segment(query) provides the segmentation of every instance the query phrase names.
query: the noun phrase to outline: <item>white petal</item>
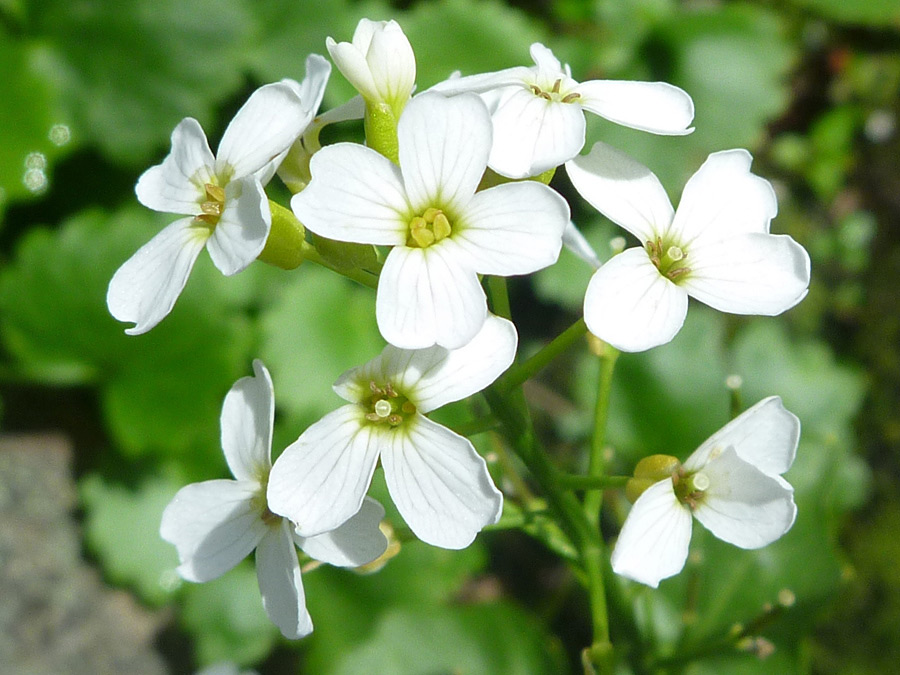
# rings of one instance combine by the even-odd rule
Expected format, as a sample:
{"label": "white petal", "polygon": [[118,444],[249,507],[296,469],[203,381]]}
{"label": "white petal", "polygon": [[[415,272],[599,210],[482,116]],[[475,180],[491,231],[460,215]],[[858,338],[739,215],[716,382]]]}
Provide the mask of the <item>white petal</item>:
{"label": "white petal", "polygon": [[281,519],[278,525],[270,528],[260,542],[256,554],[256,569],[258,582],[264,608],[269,618],[287,639],[296,639],[307,635],[313,631],[312,620],[306,608],[305,597],[298,558],[288,522]]}
{"label": "white petal", "polygon": [[528,89],[510,88],[501,98],[492,116],[493,130],[493,144],[488,164],[497,173],[512,178],[522,178],[536,175],[560,165],[577,155],[585,144],[585,120],[580,105],[547,100],[536,95]]}
{"label": "white petal", "polygon": [[561,63],[555,56],[551,50],[544,45],[536,42],[530,46],[530,54],[537,68],[538,73],[549,79],[554,79],[566,75]]}
{"label": "white petal", "polygon": [[[511,365],[515,357],[517,345],[517,333],[512,322],[490,314],[481,329],[470,342],[457,349],[445,350],[436,347],[429,350],[417,350],[410,353],[404,373],[404,391],[413,401],[420,412],[426,413],[451,402],[461,400],[487,387]],[[440,350],[440,358],[432,358],[436,350]]]}
{"label": "white petal", "polygon": [[642,248],[631,248],[615,256],[595,272],[589,283],[584,302],[584,317],[590,332],[622,351],[634,352],[643,351],[669,342],[679,331],[686,317],[688,297],[685,291],[661,275]]}
{"label": "white petal", "polygon": [[373,78],[369,65],[365,57],[365,52],[360,50],[355,44],[344,42],[337,43],[329,36],[326,40],[326,46],[335,64],[350,84],[359,91],[365,99],[372,101],[379,101],[378,89]]}
{"label": "white petal", "polygon": [[736,149],[711,154],[686,185],[673,221],[671,232],[681,246],[689,248],[694,239],[707,238],[716,240],[743,233],[764,233],[769,231],[770,221],[777,213],[777,199],[771,184],[763,178],[750,173],[751,156],[746,150]]}
{"label": "white petal", "polygon": [[208,243],[208,249],[213,262],[220,271],[228,277],[243,270],[253,262],[264,248],[271,226],[271,214],[268,200],[260,182],[254,176],[229,182],[226,188],[226,196],[225,207]]}
{"label": "white petal", "polygon": [[297,93],[306,109],[314,115],[320,107],[331,71],[331,64],[323,57],[317,54],[310,54],[305,61],[305,76],[297,91]]}
{"label": "white petal", "polygon": [[392,162],[371,149],[353,143],[338,143],[326,147],[315,153],[310,161],[311,183],[303,191],[293,196],[291,206],[298,219],[314,233],[337,240],[384,245],[400,245],[405,243],[408,233],[409,221],[414,214],[410,210],[399,169]]}
{"label": "white petal", "polygon": [[587,155],[577,157],[566,163],[566,171],[573,185],[582,197],[605,216],[637,237],[642,244],[652,240],[664,233],[672,221],[673,209],[663,186],[650,170],[624,153],[598,141]]}
{"label": "white petal", "polygon": [[697,240],[693,248],[688,250],[686,261],[691,272],[679,283],[691,296],[720,311],[738,314],[777,315],[794,306],[806,296],[810,279],[810,259],[805,249],[787,235],[775,235],[760,233],[739,234],[726,240],[709,242]]}
{"label": "white petal", "polygon": [[203,582],[216,578],[234,567],[253,550],[268,528],[250,502],[261,486],[254,481],[212,480],[186,486],[179,491],[163,512],[160,528],[160,537],[176,546],[181,563],[178,569],[180,575],[188,581]]}
{"label": "white petal", "polygon": [[466,94],[450,98],[434,94],[421,94],[408,104],[398,124],[399,160],[402,174],[411,207],[419,216],[426,208],[435,207],[449,211],[450,221],[461,212],[472,198],[485,170],[491,147],[491,123],[487,109],[475,94]]}
{"label": "white petal", "polygon": [[719,539],[746,549],[754,549],[767,545],[782,536],[793,524],[796,514],[796,507],[793,500],[793,489],[781,477],[771,477],[739,458],[733,447],[728,447],[703,467],[703,472],[709,479],[710,487],[694,511],[694,516]]}
{"label": "white petal", "polygon": [[110,282],[107,294],[107,303],[110,313],[120,321],[135,322],[135,327],[126,329],[126,334],[135,335],[145,333],[158,324],[171,310],[185,285],[197,257],[209,238],[210,232],[207,226],[197,224],[194,218],[190,217],[173,222],[142,247],[118,269]]}
{"label": "white petal", "polygon": [[272,83],[255,90],[238,111],[224,132],[216,157],[216,174],[231,179],[243,178],[260,170],[275,157],[287,150],[309,123],[314,115],[300,99],[290,86],[282,83]]}
{"label": "white petal", "polygon": [[366,57],[373,81],[381,99],[397,109],[401,108],[408,99],[415,85],[416,71],[415,57],[409,41],[396,21],[383,22],[373,34],[366,53]]}
{"label": "white petal", "polygon": [[274,413],[274,394],[270,374],[260,360],[256,359],[253,363],[254,375],[239,379],[231,388],[225,398],[221,415],[221,441],[226,460],[233,476],[240,480],[261,480],[266,477],[271,466],[271,448]]}
{"label": "white petal", "polygon": [[518,88],[527,88],[527,82],[533,78],[533,73],[531,68],[523,66],[518,66],[489,73],[478,74],[462,77],[451,77],[435,85],[427,91],[432,92],[437,92],[450,96],[466,92],[481,93],[512,86]]}
{"label": "white petal", "polygon": [[465,256],[449,238],[424,249],[397,246],[389,254],[381,273],[376,298],[376,316],[379,330],[387,342],[405,349],[419,349],[437,344],[448,348],[456,348],[471,340],[481,327],[487,314],[486,298],[474,270],[462,264]]}
{"label": "white petal", "polygon": [[651,486],[636,501],[626,519],[611,556],[612,570],[618,574],[656,588],[661,580],[673,576],[682,570],[687,558],[691,534],[691,515],[689,510],[678,502],[671,479],[666,479]]}
{"label": "white petal", "polygon": [[800,436],[800,420],[784,407],[779,396],[771,396],[760,401],[731,421],[705,441],[683,464],[688,471],[698,471],[706,465],[711,456],[721,452],[727,447],[733,447],[739,457],[769,476],[784,474],[793,463]]}
{"label": "white petal", "polygon": [[691,97],[678,87],[661,82],[593,80],[579,84],[576,91],[582,96],[578,100],[582,107],[604,118],[627,127],[664,135],[684,135],[692,132],[694,128],[689,126],[694,116],[694,106]]}
{"label": "white petal", "polygon": [[335,529],[359,511],[372,477],[380,449],[378,436],[371,431],[375,428],[363,419],[364,411],[357,405],[348,405],[335,410],[311,426],[277,458],[270,473],[267,492],[267,501],[269,510],[294,522],[300,535],[306,537],[312,536]]}
{"label": "white petal", "polygon": [[452,238],[466,252],[473,267],[479,273],[507,276],[530,273],[556,263],[562,244],[562,236],[570,216],[567,202],[550,187],[531,181],[507,183],[477,193],[454,230]]}
{"label": "white petal", "polygon": [[386,538],[378,527],[385,514],[384,508],[374,499],[366,497],[359,512],[342,525],[332,531],[306,538],[296,536],[297,544],[305,553],[313,558],[335,566],[348,567],[357,567],[373,561],[385,552],[388,543]]}
{"label": "white petal", "polygon": [[591,265],[596,271],[602,264],[597,254],[591,245],[573,222],[569,221],[564,231],[562,240],[565,247],[579,258]]}
{"label": "white petal", "polygon": [[394,436],[394,442],[383,451],[382,458],[387,486],[398,510],[417,537],[429,544],[450,549],[460,549],[469,545],[484,526],[496,522],[502,511],[502,495],[493,484],[485,463],[468,440],[418,414],[402,431]]}
{"label": "white petal", "polygon": [[200,204],[205,195],[204,185],[213,181],[212,174],[214,160],[205,135],[199,123],[194,118],[185,118],[175,128],[171,137],[171,151],[162,163],[149,169],[141,175],[135,188],[138,200],[147,207],[157,211],[189,215],[201,214]]}

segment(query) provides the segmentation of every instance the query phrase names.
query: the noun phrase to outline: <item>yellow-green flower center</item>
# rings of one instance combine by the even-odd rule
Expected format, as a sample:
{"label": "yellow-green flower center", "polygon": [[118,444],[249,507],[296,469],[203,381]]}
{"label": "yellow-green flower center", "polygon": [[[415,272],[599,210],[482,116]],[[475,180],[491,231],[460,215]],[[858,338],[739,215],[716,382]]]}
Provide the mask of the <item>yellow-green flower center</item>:
{"label": "yellow-green flower center", "polygon": [[680,246],[666,242],[657,236],[655,241],[646,241],[645,248],[651,261],[658,269],[660,274],[674,282],[685,277],[691,270],[687,263],[687,251]]}
{"label": "yellow-green flower center", "polygon": [[693,473],[680,473],[673,477],[675,494],[679,501],[694,510],[702,500],[710,486],[710,481],[708,475],[701,471]]}
{"label": "yellow-green flower center", "polygon": [[224,188],[218,185],[208,183],[204,185],[205,195],[205,200],[200,203],[201,213],[195,218],[213,227],[218,223],[223,211],[226,197]]}
{"label": "yellow-green flower center", "polygon": [[409,223],[409,232],[407,240],[407,246],[425,248],[445,238],[451,234],[452,228],[449,220],[442,210],[435,208],[428,208],[421,215],[413,217]]}
{"label": "yellow-green flower center", "polygon": [[565,103],[570,103],[580,98],[579,92],[572,92],[564,94],[560,91],[562,83],[562,79],[557,79],[549,90],[544,89],[536,84],[530,84],[529,87],[533,94],[548,101],[555,101]]}
{"label": "yellow-green flower center", "polygon": [[362,401],[361,405],[367,410],[365,417],[370,423],[388,425],[392,427],[396,427],[402,424],[416,413],[416,406],[404,396],[395,391],[391,383],[381,385],[372,380],[369,384],[371,395]]}

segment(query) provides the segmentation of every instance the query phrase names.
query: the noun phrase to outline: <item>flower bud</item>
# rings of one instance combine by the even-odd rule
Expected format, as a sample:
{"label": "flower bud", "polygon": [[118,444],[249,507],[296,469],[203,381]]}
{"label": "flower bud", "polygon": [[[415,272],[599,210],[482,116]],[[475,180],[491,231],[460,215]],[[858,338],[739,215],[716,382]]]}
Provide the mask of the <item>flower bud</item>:
{"label": "flower bud", "polygon": [[667,478],[671,477],[681,470],[681,464],[679,460],[671,455],[656,454],[644,458],[638,462],[633,473],[634,477],[626,483],[626,496],[633,504],[646,489],[654,484]]}

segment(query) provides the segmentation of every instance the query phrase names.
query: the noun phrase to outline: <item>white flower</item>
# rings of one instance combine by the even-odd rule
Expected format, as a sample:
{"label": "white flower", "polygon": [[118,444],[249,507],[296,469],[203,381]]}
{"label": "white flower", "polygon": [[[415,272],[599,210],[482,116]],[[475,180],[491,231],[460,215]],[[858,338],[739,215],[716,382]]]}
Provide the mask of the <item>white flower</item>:
{"label": "white flower", "polygon": [[337,67],[350,83],[360,92],[368,104],[386,103],[396,115],[400,114],[409,99],[415,83],[416,65],[412,47],[399,25],[393,20],[386,22],[361,19],[354,33],[351,43],[344,42],[336,43],[330,36],[326,40],[326,46]]}
{"label": "white flower", "polygon": [[491,126],[486,108],[474,94],[448,98],[426,93],[411,100],[398,124],[400,168],[368,147],[343,142],[323,148],[311,158],[312,180],[307,188],[292,198],[291,205],[298,219],[316,234],[342,241],[393,246],[381,273],[376,301],[376,315],[380,332],[389,343],[409,350],[438,345],[453,349],[467,343],[480,329],[487,314],[486,299],[477,274],[512,275],[529,273],[556,262],[560,249],[562,233],[570,217],[567,203],[553,189],[533,181],[505,184],[475,193],[484,171],[491,145]]}
{"label": "white flower", "polygon": [[579,83],[572,79],[568,64],[564,68],[548,47],[535,42],[530,49],[535,67],[519,66],[496,72],[450,79],[435,86],[430,90],[450,94],[468,91],[481,93],[491,112],[494,134],[489,166],[499,174],[514,178],[533,176],[558,166],[577,155],[585,145],[585,126],[584,109],[621,125],[657,134],[682,135],[694,131],[689,125],[694,115],[693,103],[689,95],[678,87],[660,82],[593,80]]}
{"label": "white flower", "polygon": [[485,525],[496,522],[502,510],[502,496],[493,483],[484,462],[467,439],[428,419],[422,414],[475,393],[493,382],[513,361],[518,337],[511,322],[491,315],[477,336],[467,345],[451,352],[440,347],[411,351],[388,345],[376,359],[342,374],[333,389],[349,403],[309,427],[276,461],[269,480],[268,499],[272,510],[296,522],[298,534],[313,535],[332,528],[359,508],[380,456],[388,488],[398,510],[414,533],[422,540],[433,545],[453,549],[466,548]]}
{"label": "white flower", "polygon": [[656,588],[661,579],[678,574],[686,561],[691,534],[692,514],[719,539],[745,549],[756,549],[772,543],[789,530],[796,516],[792,487],[780,476],[793,464],[800,433],[799,419],[784,408],[779,397],[773,396],[761,401],[730,422],[701,445],[674,475],[654,484],[640,495],[626,519],[611,557],[612,567],[616,573]]}
{"label": "white flower", "polygon": [[277,83],[264,86],[254,92],[227,127],[214,158],[203,131],[196,119],[186,118],[173,130],[171,151],[162,163],[146,171],[136,184],[136,194],[142,204],[156,211],[188,215],[164,229],[119,268],[108,286],[107,303],[111,314],[117,319],[136,323],[125,332],[133,335],[148,332],[169,313],[182,290],[201,250],[205,245],[216,267],[229,277],[245,269],[262,251],[271,228],[271,214],[263,185],[274,173],[276,159],[283,155],[309,122],[314,114],[289,84]]}
{"label": "white flower", "polygon": [[213,480],[189,485],[178,491],[163,513],[160,531],[162,537],[176,546],[181,563],[177,571],[187,581],[204,582],[218,577],[235,566],[256,548],[257,576],[265,610],[284,636],[291,639],[302,637],[312,631],[312,623],[307,611],[295,543],[311,557],[338,566],[358,566],[369,563],[385,551],[387,543],[378,526],[385,512],[379,503],[368,499],[344,522],[335,524],[331,531],[305,538],[295,535],[291,522],[272,513],[266,503],[266,487],[271,467],[271,444],[274,409],[273,389],[269,373],[259,360],[253,362],[255,376],[239,379],[226,396],[221,417],[222,445],[228,465],[236,480]]}
{"label": "white flower", "polygon": [[777,213],[776,195],[769,182],[750,172],[751,154],[741,149],[712,153],[686,184],[677,212],[673,210],[666,193],[656,176],[632,158],[600,142],[589,153],[566,163],[567,172],[575,188],[592,206],[637,237],[643,246],[628,249],[612,258],[594,274],[587,289],[584,305],[585,322],[592,333],[619,349],[633,353],[669,342],[684,324],[689,295],[720,311],[738,314],[777,315],[798,303],[807,293],[811,266],[806,250],[787,235],[769,234],[770,221]]}

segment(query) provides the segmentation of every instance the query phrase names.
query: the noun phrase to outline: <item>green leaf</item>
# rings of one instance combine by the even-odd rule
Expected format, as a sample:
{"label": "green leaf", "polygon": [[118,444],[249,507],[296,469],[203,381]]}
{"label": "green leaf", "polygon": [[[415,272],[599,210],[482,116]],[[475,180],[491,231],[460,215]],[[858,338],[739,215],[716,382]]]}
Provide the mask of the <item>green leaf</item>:
{"label": "green leaf", "polygon": [[241,49],[252,25],[243,0],[84,0],[74,5],[67,0],[49,0],[31,5],[31,26],[35,35],[49,42],[51,51],[45,66],[70,105],[69,113],[75,128],[119,162],[145,162],[165,144],[173,128],[184,116],[196,117],[209,133],[215,107],[235,94],[241,83]]}
{"label": "green leaf", "polygon": [[900,5],[894,0],[791,0],[794,4],[807,8],[828,18],[843,22],[850,23],[897,28],[900,24]]}
{"label": "green leaf", "polygon": [[422,608],[395,609],[385,613],[377,624],[371,639],[344,656],[330,672],[340,675],[367,672],[391,673],[395,675],[417,675],[421,673],[471,673],[505,675],[549,674],[567,672],[559,644],[552,642],[545,632],[520,611],[506,603],[451,608],[438,615]]}
{"label": "green leaf", "polygon": [[534,21],[521,11],[494,0],[441,0],[440,2],[420,3],[398,19],[415,51],[417,63],[417,83],[420,91],[450,76],[453,71],[460,70],[463,76],[498,70],[507,67],[532,64],[529,54],[530,43],[545,40],[546,32],[542,25]]}
{"label": "green leaf", "polygon": [[226,661],[244,665],[255,663],[267,655],[278,637],[278,630],[269,620],[263,608],[256,575],[253,566],[246,561],[214,580],[200,584],[187,583],[184,587],[183,609],[180,618],[183,625],[195,638],[197,659],[203,666]]}
{"label": "green leaf", "polygon": [[179,563],[175,547],[159,537],[159,526],[163,510],[180,486],[159,477],[147,479],[134,490],[106,482],[99,475],[87,475],[80,483],[80,493],[85,511],[85,537],[88,548],[98,557],[107,576],[115,583],[131,586],[148,603],[159,605],[170,599],[180,583],[175,569]]}
{"label": "green leaf", "polygon": [[224,393],[239,376],[249,372],[251,333],[243,310],[223,288],[242,283],[243,275],[225,279],[203,253],[171,315],[145,336],[126,336],[123,325],[109,315],[105,301],[106,289],[115,269],[173,218],[133,206],[110,216],[98,211],[82,213],[65,222],[60,230],[32,229],[20,242],[13,263],[0,273],[0,337],[17,362],[15,368],[28,378],[51,384],[98,384],[108,423],[121,449],[133,455],[150,452],[183,453],[196,465],[221,463],[217,421]]}
{"label": "green leaf", "polygon": [[53,160],[60,155],[71,139],[71,132],[63,123],[65,118],[61,114],[54,89],[38,67],[42,57],[41,48],[28,42],[11,38],[0,32],[0,71],[4,74],[0,81],[0,129],[4,130],[3,141],[0,145],[0,216],[7,204],[13,201],[41,194],[48,188]]}
{"label": "green leaf", "polygon": [[374,317],[374,294],[372,290],[357,285],[330,271],[312,264],[306,264],[294,273],[283,287],[273,290],[269,304],[260,317],[261,336],[260,355],[272,372],[279,405],[292,415],[308,422],[314,421],[344,403],[330,387],[346,369],[362,364],[376,356],[383,346]]}

